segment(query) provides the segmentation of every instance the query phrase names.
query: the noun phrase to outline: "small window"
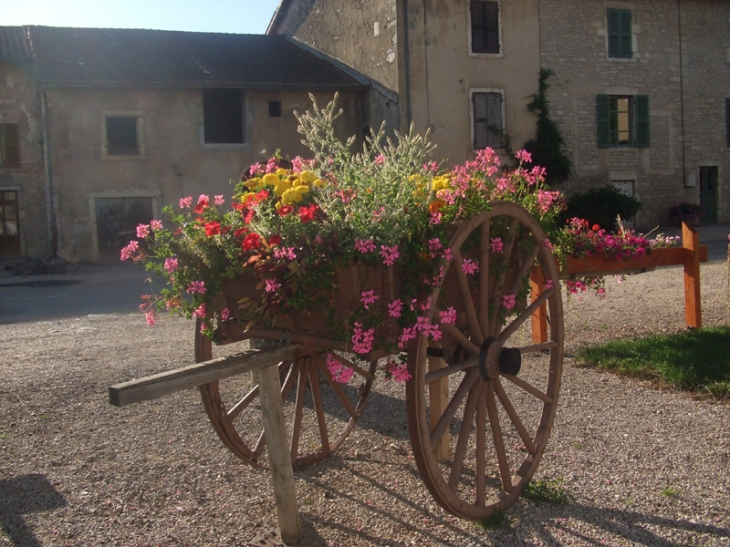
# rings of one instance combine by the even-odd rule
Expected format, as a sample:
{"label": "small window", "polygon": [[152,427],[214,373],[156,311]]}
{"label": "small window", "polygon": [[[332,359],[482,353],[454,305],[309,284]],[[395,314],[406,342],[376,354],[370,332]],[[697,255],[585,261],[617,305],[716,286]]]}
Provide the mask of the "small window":
{"label": "small window", "polygon": [[613,58],[633,58],[632,43],[632,16],[630,10],[614,9],[607,9],[607,16],[608,38],[608,57]]}
{"label": "small window", "polygon": [[500,54],[499,24],[499,3],[495,1],[471,0],[470,5],[471,53],[477,53]]}
{"label": "small window", "polygon": [[214,144],[239,144],[244,143],[243,120],[243,99],[241,91],[237,89],[204,89],[203,94],[204,126],[204,137],[205,143]]}
{"label": "small window", "polygon": [[20,137],[19,124],[15,123],[0,123],[0,167],[11,168],[21,168],[20,147]]}
{"label": "small window", "polygon": [[269,117],[281,117],[282,115],[281,101],[269,101]]}
{"label": "small window", "polygon": [[108,155],[139,155],[137,128],[137,117],[125,117],[107,116],[106,121],[107,151]]}
{"label": "small window", "polygon": [[634,96],[600,95],[597,98],[598,128],[598,147],[622,147],[626,146],[643,147],[649,147],[649,119],[648,96]]}
{"label": "small window", "polygon": [[502,116],[502,93],[498,92],[472,92],[472,111],[473,149],[483,149],[489,147],[495,149],[502,148],[503,123]]}

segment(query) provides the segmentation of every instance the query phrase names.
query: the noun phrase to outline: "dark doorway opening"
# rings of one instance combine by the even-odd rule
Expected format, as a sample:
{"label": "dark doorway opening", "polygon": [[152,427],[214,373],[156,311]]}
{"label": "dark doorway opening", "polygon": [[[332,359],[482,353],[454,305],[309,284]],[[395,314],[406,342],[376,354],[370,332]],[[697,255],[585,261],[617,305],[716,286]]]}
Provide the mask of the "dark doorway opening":
{"label": "dark doorway opening", "polygon": [[136,239],[136,229],[139,224],[148,224],[153,217],[152,199],[148,198],[99,198],[95,200],[96,210],[97,237],[99,257],[105,260],[119,260],[121,249],[129,243],[131,239]]}
{"label": "dark doorway opening", "polygon": [[717,197],[718,175],[718,167],[714,166],[699,168],[700,189],[701,222],[708,224],[717,223]]}

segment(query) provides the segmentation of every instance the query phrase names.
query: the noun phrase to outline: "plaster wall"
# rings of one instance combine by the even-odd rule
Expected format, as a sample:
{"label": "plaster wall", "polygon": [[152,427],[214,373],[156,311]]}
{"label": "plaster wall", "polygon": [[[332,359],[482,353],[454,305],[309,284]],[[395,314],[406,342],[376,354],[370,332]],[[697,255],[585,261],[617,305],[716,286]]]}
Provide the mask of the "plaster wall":
{"label": "plaster wall", "polygon": [[407,86],[411,107],[404,117],[410,117],[418,131],[431,130],[431,140],[437,144],[436,156],[453,164],[473,157],[476,152],[472,147],[470,91],[475,89],[499,91],[503,93],[503,130],[510,138],[514,149],[519,149],[524,142],[535,135],[535,117],[525,109],[530,95],[537,91],[540,64],[538,0],[502,0],[499,5],[501,54],[470,54],[469,37],[470,27],[469,2],[450,0],[411,0],[406,2],[409,66],[401,71],[401,104],[404,109],[403,91]]}
{"label": "plaster wall", "polygon": [[[717,0],[651,0],[586,2],[582,0],[540,0],[541,66],[555,71],[548,93],[552,116],[561,128],[573,161],[574,174],[562,189],[568,193],[605,185],[617,180],[634,180],[634,194],[644,205],[636,220],[639,227],[649,228],[666,222],[666,208],[681,201],[699,202],[698,187],[687,187],[686,183],[701,165],[718,165],[720,174],[720,221],[730,220],[727,179],[730,159],[725,139],[725,98],[730,95],[730,74],[727,69],[730,58],[730,3]],[[598,94],[621,95],[649,95],[650,147],[598,148],[596,98]],[[610,59],[607,54],[606,8],[629,9],[632,13],[633,59]]]}
{"label": "plaster wall", "polygon": [[[152,198],[154,214],[158,219],[163,205],[176,204],[181,197],[222,194],[227,198],[231,195],[234,183],[254,163],[279,149],[284,157],[307,156],[307,150],[301,143],[293,110],[303,112],[312,106],[305,91],[244,90],[245,144],[204,144],[202,89],[89,89],[57,88],[48,91],[52,158],[59,216],[59,253],[62,258],[73,261],[97,260],[99,256],[96,239],[95,198],[140,197]],[[138,156],[109,157],[102,154],[102,119],[105,112],[139,113],[138,137],[144,144],[143,153]],[[363,113],[361,92],[340,93],[339,103],[345,111],[336,128],[342,137],[360,133]],[[282,117],[269,117],[269,101],[282,101]],[[333,92],[315,92],[318,101],[322,106],[332,99]]]}
{"label": "plaster wall", "polygon": [[21,256],[28,258],[48,258],[50,250],[46,219],[45,171],[43,163],[41,110],[37,82],[30,72],[30,66],[14,65],[0,62],[0,123],[19,123],[20,137],[21,169],[8,169],[0,166],[0,190],[12,190],[18,192],[19,209],[19,231],[21,243]]}

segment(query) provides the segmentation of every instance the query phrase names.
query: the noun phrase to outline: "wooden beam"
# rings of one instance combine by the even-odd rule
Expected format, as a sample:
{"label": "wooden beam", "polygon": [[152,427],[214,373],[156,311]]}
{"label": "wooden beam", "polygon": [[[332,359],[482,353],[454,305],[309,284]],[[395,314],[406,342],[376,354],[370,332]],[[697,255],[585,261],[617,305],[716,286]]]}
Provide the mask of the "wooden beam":
{"label": "wooden beam", "polygon": [[701,260],[699,240],[699,235],[696,229],[683,222],[682,225],[682,245],[685,252],[684,271],[685,313],[685,317],[686,325],[691,328],[702,328],[701,311],[700,274],[700,264]]}
{"label": "wooden beam", "polygon": [[[621,272],[637,272],[646,271],[657,267],[684,264],[690,251],[684,247],[671,247],[652,250],[650,254],[640,257],[620,261],[606,256],[598,256],[579,258],[568,256],[566,263],[567,269],[561,272],[561,277],[582,276],[613,274]],[[707,246],[699,244],[699,262],[708,262]]]}
{"label": "wooden beam", "polygon": [[119,407],[157,398],[190,388],[206,384],[246,372],[267,367],[311,353],[312,349],[304,346],[291,344],[269,350],[257,351],[256,350],[227,357],[214,359],[119,384],[109,387],[110,404]]}
{"label": "wooden beam", "polygon": [[[531,320],[532,339],[534,344],[540,344],[548,342],[548,328],[547,303],[543,303],[532,315]],[[541,268],[533,268],[530,278],[531,301],[535,301],[545,290],[545,283]]]}
{"label": "wooden beam", "polygon": [[261,408],[261,412],[269,459],[272,483],[274,489],[278,520],[282,539],[286,545],[299,545],[302,541],[301,521],[298,508],[291,456],[288,445],[287,432],[280,389],[280,381],[277,368],[273,367],[256,368],[255,374],[258,383]]}

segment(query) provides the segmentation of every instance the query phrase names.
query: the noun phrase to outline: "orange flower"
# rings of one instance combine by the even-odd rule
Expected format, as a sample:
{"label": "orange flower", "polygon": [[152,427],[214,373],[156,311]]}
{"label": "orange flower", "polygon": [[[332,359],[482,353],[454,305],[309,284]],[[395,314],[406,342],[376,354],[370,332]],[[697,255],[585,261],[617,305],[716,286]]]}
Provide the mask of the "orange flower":
{"label": "orange flower", "polygon": [[435,213],[439,211],[445,204],[442,200],[435,200],[429,204],[429,212],[431,213]]}

